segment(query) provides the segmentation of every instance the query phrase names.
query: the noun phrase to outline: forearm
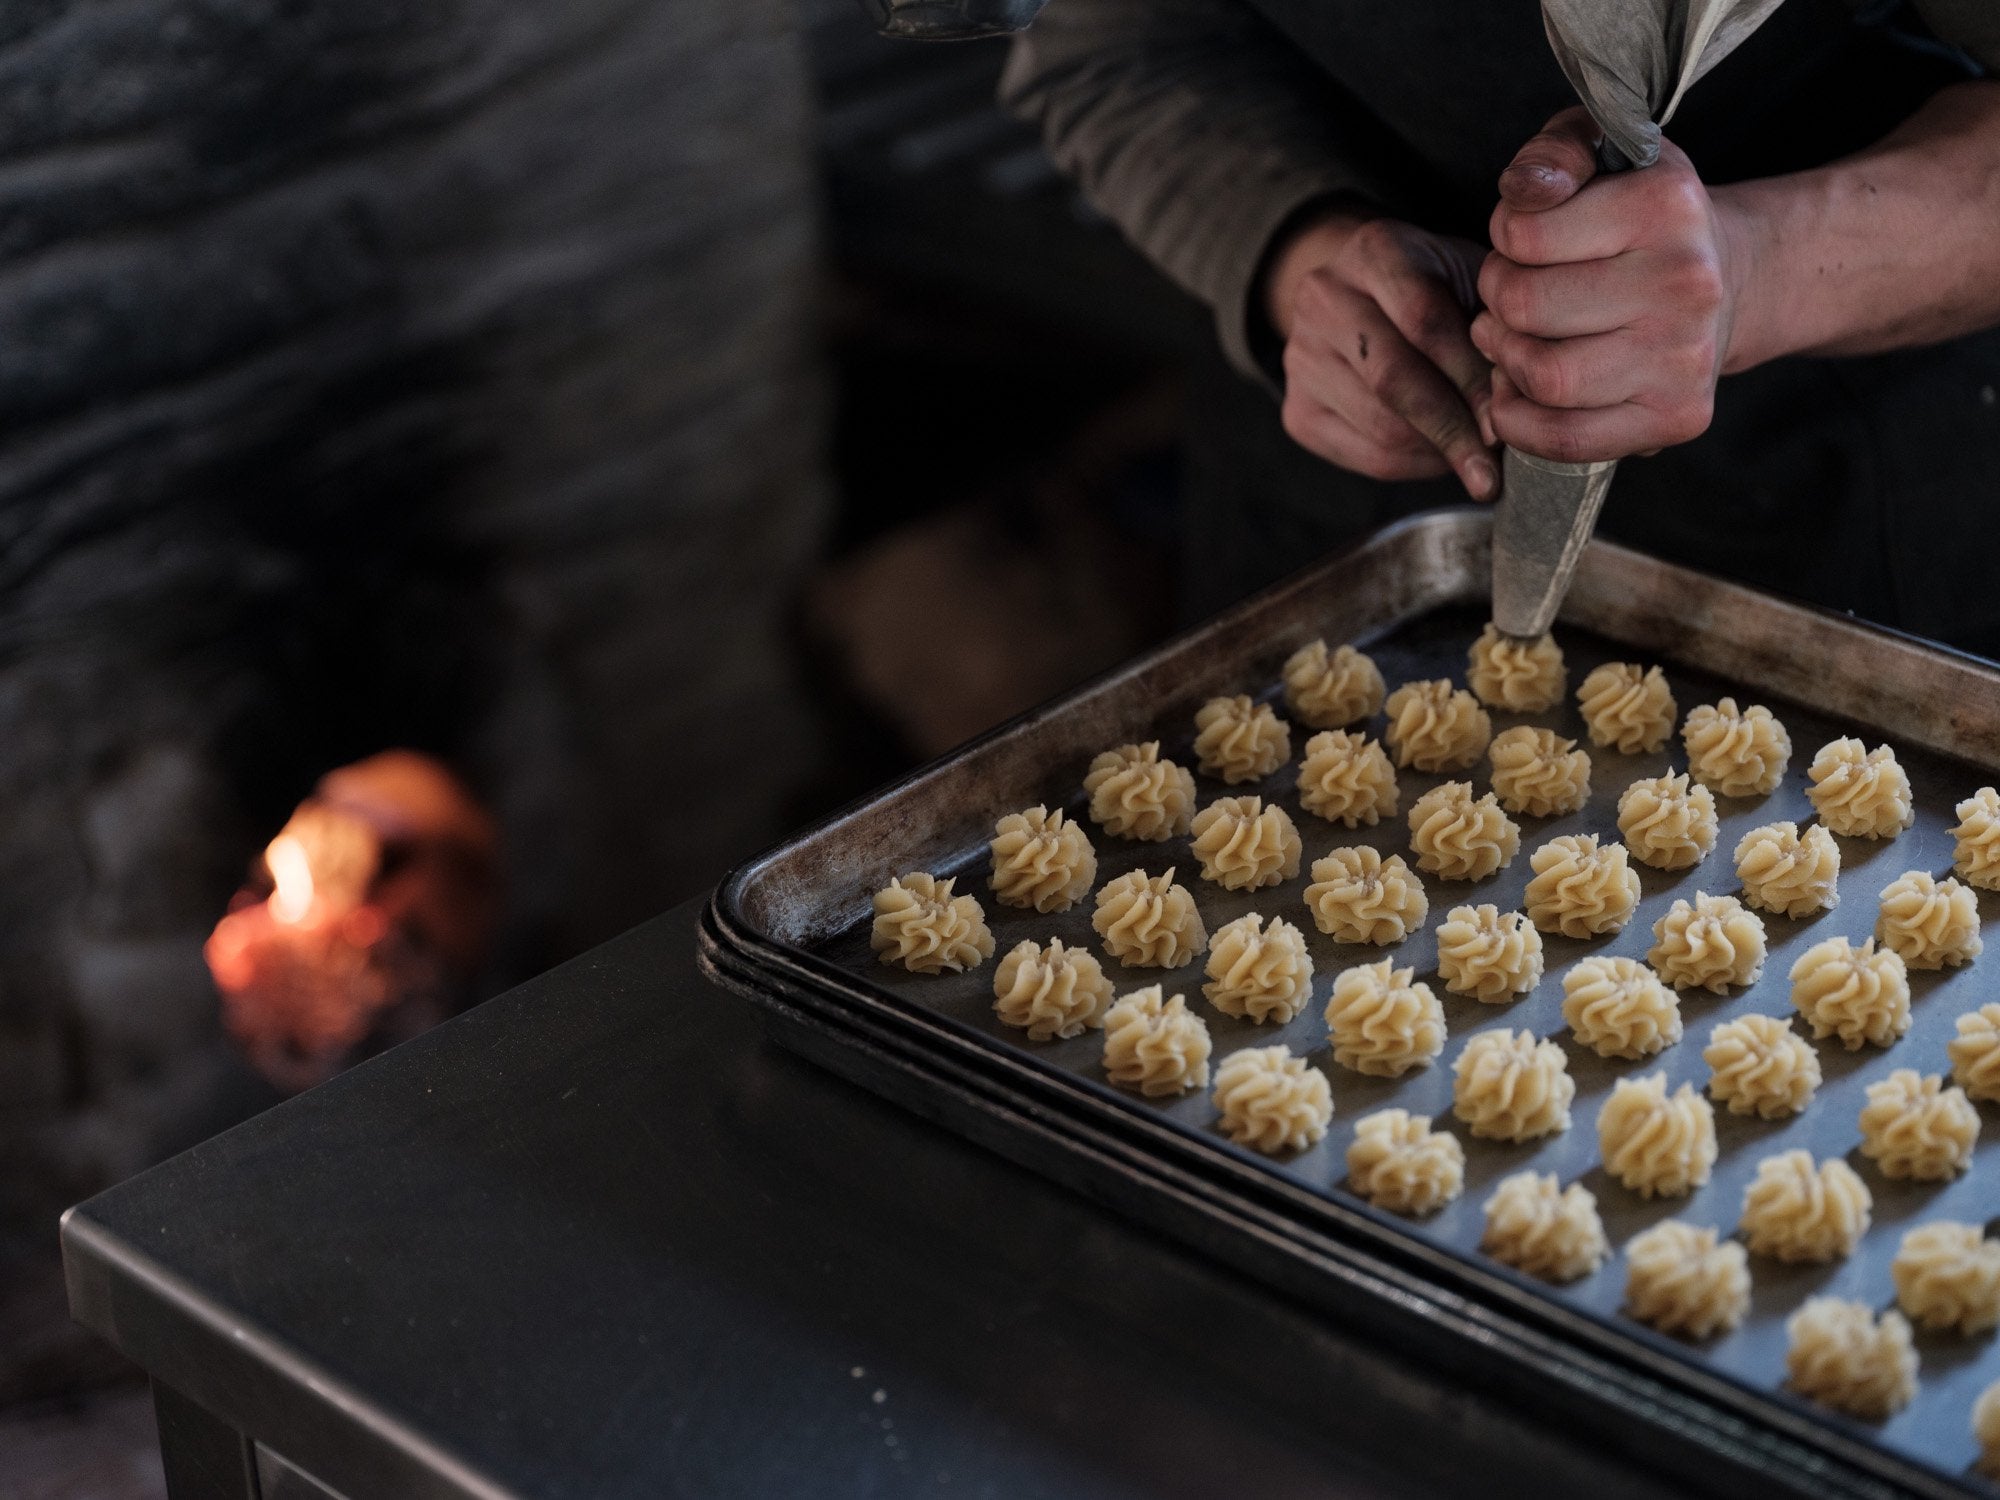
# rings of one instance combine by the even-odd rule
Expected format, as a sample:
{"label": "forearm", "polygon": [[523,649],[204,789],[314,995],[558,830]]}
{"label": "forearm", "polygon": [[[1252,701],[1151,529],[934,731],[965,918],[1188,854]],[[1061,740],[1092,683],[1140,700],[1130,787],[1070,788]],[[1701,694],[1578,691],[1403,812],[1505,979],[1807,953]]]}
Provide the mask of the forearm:
{"label": "forearm", "polygon": [[1732,269],[1734,316],[1722,370],[1733,373],[1788,354],[1857,355],[1938,342],[2000,323],[2000,82],[1982,81],[1947,88],[1889,137],[1865,152],[1811,171],[1714,188],[1712,194]]}

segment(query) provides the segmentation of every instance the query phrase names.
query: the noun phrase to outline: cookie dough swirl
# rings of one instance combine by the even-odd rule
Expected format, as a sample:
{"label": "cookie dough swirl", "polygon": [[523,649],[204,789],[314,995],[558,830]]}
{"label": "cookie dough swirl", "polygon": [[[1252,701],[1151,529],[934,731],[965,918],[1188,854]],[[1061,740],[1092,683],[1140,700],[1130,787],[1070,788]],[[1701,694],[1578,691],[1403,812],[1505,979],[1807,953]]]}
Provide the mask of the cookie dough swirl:
{"label": "cookie dough swirl", "polygon": [[1988,1332],[2000,1325],[2000,1241],[1986,1237],[1982,1225],[1940,1220],[1920,1225],[1906,1232],[1890,1267],[1900,1309],[1919,1326],[1970,1336]]}
{"label": "cookie dough swirl", "polygon": [[1968,1167],[1982,1127],[1977,1110],[1959,1087],[1945,1087],[1941,1075],[1921,1075],[1912,1069],[1896,1069],[1887,1078],[1870,1085],[1859,1118],[1862,1154],[1875,1161],[1886,1178],[1932,1182],[1950,1180]]}
{"label": "cookie dough swirl", "polygon": [[1065,911],[1088,893],[1098,870],[1095,853],[1085,830],[1062,814],[1040,805],[1000,818],[990,845],[992,871],[989,883],[998,904],[1046,913]]}
{"label": "cookie dough swirl", "polygon": [[1045,949],[1026,939],[1001,958],[994,977],[995,1014],[1004,1025],[1024,1029],[1031,1040],[1071,1039],[1088,1029],[1100,1027],[1114,992],[1096,957],[1084,949],[1068,948],[1059,940],[1052,940]]}
{"label": "cookie dough swirl", "polygon": [[1412,968],[1395,969],[1388,959],[1346,970],[1336,978],[1325,1013],[1337,1064],[1369,1076],[1396,1077],[1429,1064],[1441,1052],[1447,1032],[1442,1007],[1427,984],[1412,982]]}
{"label": "cookie dough swirl", "polygon": [[1384,705],[1385,683],[1373,659],[1349,645],[1340,645],[1330,653],[1324,640],[1316,640],[1294,652],[1284,665],[1282,673],[1286,704],[1300,721],[1318,729],[1337,729],[1378,713]]}
{"label": "cookie dough swirl", "polygon": [[1454,1113],[1478,1137],[1519,1143],[1568,1129],[1575,1088],[1561,1048],[1551,1041],[1537,1041],[1531,1032],[1499,1030],[1473,1036],[1454,1063]]}
{"label": "cookie dough swirl", "polygon": [[1172,869],[1154,877],[1136,869],[1107,883],[1098,894],[1092,925],[1102,939],[1108,953],[1126,967],[1176,968],[1206,950],[1208,938],[1191,892],[1175,884]]}
{"label": "cookie dough swirl", "polygon": [[1384,856],[1370,846],[1338,847],[1313,863],[1304,901],[1320,931],[1343,943],[1386,945],[1400,942],[1421,925],[1428,913],[1428,898],[1418,877],[1398,855]]}
{"label": "cookie dough swirl", "polygon": [[1736,1115],[1753,1115],[1766,1120],[1790,1117],[1804,1109],[1821,1083],[1822,1071],[1817,1054],[1782,1018],[1753,1013],[1715,1026],[1702,1056],[1711,1069],[1709,1096]]}
{"label": "cookie dough swirl", "polygon": [[1971,1422],[1974,1437],[1981,1447],[1981,1455],[1977,1465],[1980,1472],[1991,1478],[2000,1479],[2000,1379],[1984,1390],[1974,1403]]}
{"label": "cookie dough swirl", "polygon": [[1214,697],[1202,706],[1195,715],[1196,735],[1193,746],[1201,769],[1233,785],[1266,777],[1291,758],[1290,729],[1268,705],[1255,703],[1248,695]]}
{"label": "cookie dough swirl", "polygon": [[1692,903],[1680,899],[1654,926],[1655,942],[1647,958],[1662,979],[1677,989],[1702,988],[1719,995],[1733,986],[1749,985],[1759,977],[1766,957],[1766,937],[1762,921],[1732,896],[1710,896],[1697,891]]}
{"label": "cookie dough swirl", "polygon": [[1439,976],[1448,990],[1491,1004],[1505,1003],[1532,990],[1544,974],[1544,950],[1541,935],[1521,912],[1501,912],[1493,904],[1454,907],[1437,930]]}
{"label": "cookie dough swirl", "polygon": [[1529,860],[1533,875],[1524,894],[1524,910],[1539,929],[1578,939],[1617,932],[1630,920],[1640,895],[1640,877],[1629,865],[1625,848],[1618,844],[1600,846],[1597,834],[1557,836],[1534,851]]}
{"label": "cookie dough swirl", "polygon": [[1808,795],[1823,825],[1841,836],[1871,839],[1892,837],[1911,825],[1915,816],[1910,780],[1889,746],[1883,745],[1870,752],[1858,738],[1839,738],[1821,747],[1808,767]]}
{"label": "cookie dough swirl", "polygon": [[1658,869],[1672,871],[1690,868],[1704,859],[1714,846],[1718,829],[1714,797],[1707,787],[1691,783],[1684,773],[1634,780],[1619,798],[1617,822],[1625,843],[1635,858]]}
{"label": "cookie dough swirl", "polygon": [[1204,1020],[1188,1010],[1181,994],[1163,998],[1161,986],[1151,984],[1126,995],[1113,1004],[1103,1017],[1105,1071],[1111,1082],[1153,1098],[1181,1094],[1207,1085],[1212,1042]]}
{"label": "cookie dough swirl", "polygon": [[1977,901],[1971,889],[1948,877],[1940,881],[1923,871],[1910,871],[1882,889],[1876,933],[1881,942],[1898,953],[1910,968],[1933,969],[1958,966],[1974,960],[1982,950]]}
{"label": "cookie dough swirl", "polygon": [[1191,822],[1192,851],[1200,863],[1202,877],[1231,890],[1255,889],[1282,883],[1298,874],[1302,850],[1299,833],[1283,807],[1275,803],[1266,806],[1258,796],[1219,798],[1197,813]]}
{"label": "cookie dough swirl", "polygon": [[1586,676],[1577,693],[1579,706],[1593,744],[1626,754],[1657,753],[1671,737],[1679,708],[1659,667],[1644,669],[1634,663],[1604,663]]}
{"label": "cookie dough swirl", "polygon": [[994,953],[995,942],[977,900],[970,895],[953,896],[954,879],[938,880],[923,871],[894,877],[889,885],[874,895],[871,946],[882,963],[923,974],[956,973],[975,966]]}
{"label": "cookie dough swirl", "polygon": [[1488,752],[1493,790],[1508,813],[1544,817],[1579,811],[1589,800],[1591,766],[1588,754],[1551,730],[1522,725],[1504,731],[1493,739]]}
{"label": "cookie dough swirl", "polygon": [[1786,1322],[1789,1344],[1786,1363],[1791,1386],[1801,1394],[1824,1405],[1865,1420],[1881,1421],[1906,1406],[1916,1392],[1919,1363],[1908,1322],[1899,1312],[1888,1311],[1879,1318],[1864,1303],[1827,1296],[1810,1297]]}
{"label": "cookie dough swirl", "polygon": [[1562,699],[1567,683],[1565,663],[1561,649],[1547,633],[1529,642],[1502,635],[1490,621],[1468,651],[1468,683],[1473,693],[1487,706],[1512,712],[1537,713],[1552,707]]}
{"label": "cookie dough swirl", "polygon": [[1324,1137],[1334,1109],[1327,1077],[1281,1045],[1239,1050],[1224,1060],[1216,1071],[1213,1100],[1220,1113],[1219,1127],[1233,1142],[1272,1155],[1302,1151]]}
{"label": "cookie dough swirl", "polygon": [[1567,1190],[1559,1189],[1556,1175],[1523,1171],[1501,1180],[1484,1206],[1485,1227],[1480,1247],[1493,1258],[1533,1276],[1556,1283],[1574,1281],[1597,1270],[1610,1251],[1593,1194],[1575,1182]]}
{"label": "cookie dough swirl", "polygon": [[1796,960],[1790,972],[1792,1004],[1812,1027],[1816,1039],[1837,1036],[1848,1051],[1856,1050],[1866,1043],[1885,1048],[1906,1033],[1910,1024],[1910,993],[1904,959],[1890,948],[1877,949],[1872,938],[1857,947],[1842,936],[1816,943]]}
{"label": "cookie dough swirl", "polygon": [[1648,967],[1631,958],[1599,955],[1580,960],[1564,977],[1563,1015],[1578,1042],[1604,1057],[1635,1060],[1656,1054],[1682,1039],[1683,1027],[1678,998]]}
{"label": "cookie dough swirl", "polygon": [[1954,1079],[1972,1099],[2000,1103],[2000,1003],[1987,1003],[1976,1010],[1960,1015],[1955,1022],[1956,1035],[1946,1046],[1952,1063]]}
{"label": "cookie dough swirl", "polygon": [[1519,849],[1519,828],[1504,813],[1491,793],[1475,799],[1469,782],[1447,781],[1419,797],[1408,812],[1412,850],[1417,854],[1419,867],[1447,880],[1475,881],[1488,878],[1509,863]]}
{"label": "cookie dough swirl", "polygon": [[1633,1317],[1667,1334],[1700,1341],[1738,1326],[1748,1308],[1751,1284],[1743,1245],[1720,1239],[1717,1230],[1667,1219],[1634,1236],[1624,1248],[1627,1265],[1625,1308]]}
{"label": "cookie dough swirl", "polygon": [[1490,718],[1471,693],[1454,689],[1446,678],[1406,683],[1389,695],[1385,707],[1388,721],[1385,739],[1398,765],[1429,772],[1442,772],[1469,768],[1485,753],[1491,738]]}
{"label": "cookie dough swirl", "polygon": [[1816,1167],[1809,1152],[1794,1149],[1762,1159],[1745,1191],[1739,1227],[1751,1253],[1790,1263],[1822,1263],[1849,1256],[1869,1228],[1872,1217],[1872,1197],[1865,1183],[1844,1161],[1831,1157]]}
{"label": "cookie dough swirl", "polygon": [[1752,906],[1792,919],[1835,908],[1838,903],[1839,847],[1827,829],[1814,823],[1801,830],[1794,822],[1784,821],[1761,826],[1746,833],[1736,846],[1734,858],[1746,901]]}
{"label": "cookie dough swirl", "polygon": [[1412,1216],[1426,1216],[1459,1196],[1463,1188],[1464,1150],[1455,1137],[1444,1131],[1432,1130],[1430,1117],[1413,1115],[1398,1107],[1375,1112],[1358,1120],[1346,1157],[1350,1187],[1380,1209]]}
{"label": "cookie dough swirl", "polygon": [[1334,730],[1317,733],[1307,741],[1298,776],[1299,798],[1304,811],[1350,828],[1377,823],[1382,817],[1395,815],[1399,801],[1399,790],[1394,769],[1381,745],[1357,732]]}
{"label": "cookie dough swirl", "polygon": [[1739,711],[1734,699],[1726,696],[1713,705],[1700,705],[1691,711],[1683,727],[1683,738],[1693,778],[1720,795],[1738,797],[1769,794],[1780,783],[1793,749],[1786,727],[1760,704]]}
{"label": "cookie dough swirl", "polygon": [[1953,871],[1969,885],[1985,890],[2000,890],[2000,792],[1989,786],[1978,789],[1972,796],[1957,804],[1955,811],[1960,822],[1951,829],[1955,842]]}
{"label": "cookie dough swirl", "polygon": [[1636,1079],[1620,1078],[1600,1111],[1597,1124],[1602,1159],[1606,1170],[1624,1186],[1646,1198],[1683,1196],[1707,1182],[1718,1152],[1712,1106],[1689,1084],[1683,1083],[1671,1096],[1667,1092],[1664,1071]]}
{"label": "cookie dough swirl", "polygon": [[1096,756],[1082,784],[1089,799],[1089,816],[1111,835],[1154,843],[1187,832],[1194,808],[1195,789],[1192,774],[1172,761],[1160,758],[1159,741],[1126,745]]}
{"label": "cookie dough swirl", "polygon": [[1261,1024],[1287,1022],[1299,1013],[1310,997],[1314,967],[1301,929],[1275,916],[1265,929],[1263,916],[1252,912],[1221,927],[1213,936],[1205,971],[1204,994],[1223,1014]]}

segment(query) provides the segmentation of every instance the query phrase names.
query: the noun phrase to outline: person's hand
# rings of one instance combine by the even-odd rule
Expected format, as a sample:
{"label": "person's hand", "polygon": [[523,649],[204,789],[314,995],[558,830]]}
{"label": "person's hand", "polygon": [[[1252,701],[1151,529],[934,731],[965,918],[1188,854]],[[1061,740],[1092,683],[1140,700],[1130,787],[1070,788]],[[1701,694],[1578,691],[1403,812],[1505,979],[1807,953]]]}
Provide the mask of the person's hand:
{"label": "person's hand", "polygon": [[1489,226],[1494,249],[1479,272],[1478,287],[1485,309],[1473,322],[1472,339],[1494,366],[1491,422],[1500,439],[1528,453],[1571,463],[1615,459],[1689,441],[1709,426],[1717,378],[1727,367],[1741,256],[1736,250],[1737,226],[1705,188],[1685,154],[1666,141],[1654,167],[1594,178],[1596,127],[1583,109],[1560,113],[1521,149],[1500,179],[1501,199]]}
{"label": "person's hand", "polygon": [[1278,250],[1265,283],[1267,313],[1284,342],[1284,429],[1302,447],[1338,465],[1378,479],[1414,479],[1455,472],[1474,499],[1492,499],[1500,477],[1483,415],[1489,398],[1489,367],[1468,336],[1475,278],[1483,251],[1473,243],[1430,233],[1400,221],[1335,214],[1310,223]]}

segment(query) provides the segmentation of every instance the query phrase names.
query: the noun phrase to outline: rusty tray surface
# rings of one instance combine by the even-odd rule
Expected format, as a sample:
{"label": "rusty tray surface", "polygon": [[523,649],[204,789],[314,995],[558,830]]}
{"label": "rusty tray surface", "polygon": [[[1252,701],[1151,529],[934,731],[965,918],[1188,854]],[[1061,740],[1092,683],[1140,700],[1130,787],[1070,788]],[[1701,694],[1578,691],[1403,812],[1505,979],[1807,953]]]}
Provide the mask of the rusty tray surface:
{"label": "rusty tray surface", "polygon": [[[1316,930],[1302,902],[1313,859],[1342,844],[1408,853],[1404,817],[1351,831],[1301,812],[1293,781],[1307,726],[1294,724],[1293,760],[1262,784],[1232,788],[1198,774],[1198,801],[1250,791],[1285,804],[1306,844],[1298,878],[1254,893],[1202,882],[1185,838],[1145,845],[1091,831],[1103,880],[1170,864],[1195,895],[1209,932],[1249,910],[1284,916],[1307,933],[1315,968],[1313,1001],[1285,1027],[1226,1018],[1200,996],[1202,958],[1170,972],[1105,966],[1120,993],[1156,981],[1184,994],[1210,1026],[1216,1063],[1240,1047],[1283,1041],[1329,1076],[1336,1114],[1324,1142],[1295,1158],[1267,1159],[1225,1140],[1206,1093],[1152,1102],[1103,1081],[1100,1034],[1034,1044],[992,1016],[992,960],[966,975],[917,976],[876,963],[868,945],[869,896],[894,874],[928,868],[980,897],[1001,954],[1026,937],[1101,948],[1090,928],[1091,901],[1049,917],[992,902],[985,845],[997,816],[1040,801],[1082,814],[1081,773],[1097,750],[1147,737],[1192,770],[1192,711],[1213,693],[1243,691],[1276,701],[1279,664],[1305,640],[1353,641],[1374,655],[1387,682],[1464,674],[1466,649],[1484,621],[1489,525],[1483,513],[1450,511],[1405,522],[996,732],[744,867],[718,892],[705,941],[711,970],[796,1022],[813,1015],[808,1051],[999,1148],[1166,1224],[1296,1292],[1339,1281],[1341,1311],[1379,1300],[1385,1328],[1410,1318],[1445,1357],[1458,1345],[1603,1404],[1698,1472],[1756,1474],[1817,1493],[1992,1493],[1971,1471],[1970,1405],[2000,1371],[1996,1342],[1918,1332],[1922,1382],[1913,1405],[1880,1425],[1840,1417],[1784,1392],[1785,1319],[1806,1296],[1824,1292],[1892,1306],[1889,1261],[1904,1230],[1931,1217],[1989,1223],[2000,1210],[2000,1121],[1989,1104],[1972,1170],[1945,1186],[1889,1181],[1856,1151],[1863,1090],[1898,1066],[1944,1073],[1955,1016],[2000,992],[1987,973],[2000,951],[1956,972],[1912,973],[1912,1029],[1889,1050],[1816,1043],[1825,1083],[1802,1116],[1772,1123],[1716,1112],[1720,1154],[1710,1182],[1688,1198],[1647,1202],[1605,1177],[1594,1120],[1615,1079],[1665,1070],[1670,1084],[1707,1085],[1701,1049],[1717,1022],[1751,1012],[1790,1016],[1788,968],[1812,942],[1871,933],[1880,888],[1907,870],[1949,871],[1954,804],[2000,771],[2000,671],[1969,657],[1679,569],[1599,541],[1590,546],[1557,629],[1573,685],[1602,660],[1635,659],[1664,665],[1681,712],[1728,692],[1769,704],[1790,729],[1794,753],[1782,785],[1767,798],[1717,799],[1722,828],[1709,859],[1687,873],[1640,869],[1643,899],[1621,934],[1587,942],[1545,934],[1546,977],[1520,1002],[1492,1007],[1449,993],[1436,977],[1435,927],[1452,905],[1487,902],[1519,910],[1534,847],[1563,832],[1616,837],[1616,799],[1631,780],[1686,766],[1677,739],[1658,755],[1625,756],[1592,747],[1592,799],[1579,814],[1520,822],[1522,851],[1498,877],[1472,884],[1423,878],[1432,913],[1420,932],[1388,950],[1337,944]],[[1656,918],[1694,891],[1738,892],[1731,851],[1745,830],[1774,820],[1809,820],[1805,767],[1820,744],[1847,732],[1894,744],[1916,791],[1917,822],[1894,841],[1841,840],[1840,904],[1802,920],[1765,916],[1770,955],[1758,983],[1725,997],[1684,991],[1682,1042],[1641,1063],[1602,1059],[1573,1042],[1561,1017],[1563,971],[1592,952],[1644,957]],[[1753,1308],[1741,1329],[1698,1346],[1663,1337],[1620,1314],[1626,1240],[1666,1216],[1731,1231],[1758,1160],[1793,1147],[1848,1158],[1874,1193],[1874,1226],[1850,1260],[1820,1268],[1752,1258]],[[1528,1028],[1563,1045],[1578,1090],[1567,1133],[1523,1146],[1474,1139],[1451,1116],[1451,1062],[1472,1035],[1494,1028]],[[1386,955],[1430,983],[1444,1005],[1450,1037],[1434,1065],[1397,1081],[1363,1076],[1332,1064],[1322,1009],[1339,971]],[[1500,1177],[1527,1167],[1595,1192],[1615,1253],[1595,1275],[1559,1288],[1517,1274],[1478,1253],[1484,1199]],[[1392,1104],[1432,1117],[1466,1147],[1466,1191],[1433,1218],[1414,1220],[1378,1212],[1342,1186],[1354,1121]],[[1573,695],[1546,715],[1494,714],[1494,728],[1541,724],[1587,744]],[[1444,779],[1403,770],[1401,808]],[[2000,902],[1981,892],[1981,925],[1990,929]]]}

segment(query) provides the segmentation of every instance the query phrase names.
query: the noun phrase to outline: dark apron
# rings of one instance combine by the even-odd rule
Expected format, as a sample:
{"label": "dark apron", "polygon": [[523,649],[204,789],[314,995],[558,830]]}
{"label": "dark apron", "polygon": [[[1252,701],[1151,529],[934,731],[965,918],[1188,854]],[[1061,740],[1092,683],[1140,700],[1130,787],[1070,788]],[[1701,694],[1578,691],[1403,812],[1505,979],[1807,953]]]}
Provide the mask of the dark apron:
{"label": "dark apron", "polygon": [[[1602,533],[1659,555],[2000,657],[2000,523],[2000,330],[1925,349],[1854,359],[1786,359],[1722,381],[1710,430],[1692,443],[1622,465],[1601,523]],[[1397,196],[1388,206],[1414,220],[1482,240],[1497,176],[1521,141],[1572,98],[1548,51],[1533,0],[1407,0],[1394,7],[1326,0],[1260,0],[1260,7],[1328,71],[1329,86],[1378,121],[1385,134],[1373,147]],[[1668,131],[1712,183],[1799,169],[1842,155],[1883,135],[1939,88],[1970,75],[1963,60],[1884,25],[1862,25],[1833,0],[1788,0],[1758,34],[1697,87]],[[1191,440],[1187,596],[1191,610],[1205,611],[1366,530],[1418,509],[1464,500],[1453,481],[1387,485],[1334,469],[1287,443],[1268,394],[1219,371],[1193,404],[1202,424]]]}

